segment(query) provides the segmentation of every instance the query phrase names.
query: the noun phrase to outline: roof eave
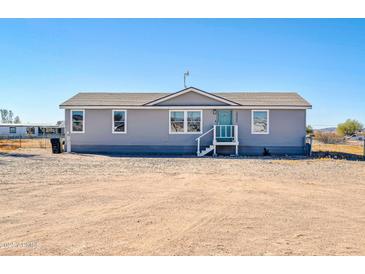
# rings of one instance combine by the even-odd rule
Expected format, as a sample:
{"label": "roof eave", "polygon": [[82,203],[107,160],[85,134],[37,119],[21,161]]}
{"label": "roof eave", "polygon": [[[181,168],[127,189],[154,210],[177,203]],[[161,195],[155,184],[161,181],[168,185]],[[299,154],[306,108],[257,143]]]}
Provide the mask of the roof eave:
{"label": "roof eave", "polygon": [[173,105],[169,106],[151,105],[153,106],[139,105],[60,105],[59,108],[62,109],[111,109],[115,108],[138,109],[190,109],[188,108],[195,109],[225,109],[229,108],[234,109],[256,109],[260,108],[273,109],[312,109],[312,105],[253,105],[240,105],[226,106],[222,105],[194,106],[190,105],[190,106]]}

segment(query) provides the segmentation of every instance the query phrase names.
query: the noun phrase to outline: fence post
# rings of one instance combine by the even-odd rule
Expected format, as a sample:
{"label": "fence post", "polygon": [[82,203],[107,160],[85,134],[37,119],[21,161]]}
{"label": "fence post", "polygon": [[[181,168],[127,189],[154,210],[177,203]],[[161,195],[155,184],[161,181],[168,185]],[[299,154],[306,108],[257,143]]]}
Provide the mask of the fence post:
{"label": "fence post", "polygon": [[71,152],[71,139],[70,132],[67,132],[66,135],[66,152]]}
{"label": "fence post", "polygon": [[310,135],[310,146],[309,150],[310,149],[309,154],[310,158],[312,155],[312,151],[313,141],[313,137],[314,136]]}
{"label": "fence post", "polygon": [[20,134],[19,139],[20,149],[22,147],[21,136]]}
{"label": "fence post", "polygon": [[363,145],[363,157],[365,161],[365,138],[364,136]]}

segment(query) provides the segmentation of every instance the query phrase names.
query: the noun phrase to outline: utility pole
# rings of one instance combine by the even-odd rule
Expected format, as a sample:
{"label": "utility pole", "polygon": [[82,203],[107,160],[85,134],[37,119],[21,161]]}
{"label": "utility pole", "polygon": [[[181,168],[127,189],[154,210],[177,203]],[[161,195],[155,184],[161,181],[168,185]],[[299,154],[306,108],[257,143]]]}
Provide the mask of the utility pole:
{"label": "utility pole", "polygon": [[187,76],[189,76],[189,71],[187,70],[184,74],[184,88],[187,88],[186,81]]}

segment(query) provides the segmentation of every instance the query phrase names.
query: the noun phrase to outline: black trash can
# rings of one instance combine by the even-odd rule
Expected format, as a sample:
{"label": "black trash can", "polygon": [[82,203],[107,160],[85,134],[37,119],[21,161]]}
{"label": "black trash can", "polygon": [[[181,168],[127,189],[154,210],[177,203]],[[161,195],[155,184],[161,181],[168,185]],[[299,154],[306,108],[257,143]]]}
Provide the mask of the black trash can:
{"label": "black trash can", "polygon": [[52,152],[55,154],[61,153],[61,147],[60,138],[52,138],[50,139],[52,147]]}
{"label": "black trash can", "polygon": [[305,150],[306,156],[311,156],[311,144],[307,143],[305,145]]}

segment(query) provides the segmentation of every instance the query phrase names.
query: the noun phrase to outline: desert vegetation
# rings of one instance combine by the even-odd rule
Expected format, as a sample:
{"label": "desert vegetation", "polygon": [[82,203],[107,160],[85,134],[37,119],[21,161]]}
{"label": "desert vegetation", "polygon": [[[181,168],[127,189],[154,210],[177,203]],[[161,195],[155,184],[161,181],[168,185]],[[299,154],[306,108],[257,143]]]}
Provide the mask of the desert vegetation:
{"label": "desert vegetation", "polygon": [[363,128],[363,124],[356,120],[348,119],[343,123],[338,124],[337,129],[337,133],[341,136],[350,136],[362,130]]}
{"label": "desert vegetation", "polygon": [[14,139],[6,138],[0,138],[0,152],[10,152],[20,148],[51,148],[50,140],[47,138],[21,138],[17,137],[19,138],[12,138]]}
{"label": "desert vegetation", "polygon": [[[355,134],[360,135],[363,128],[362,124],[356,120],[347,119],[344,123],[340,123],[337,127],[336,132],[325,132],[318,130],[314,130],[312,135],[314,138],[313,144],[312,151],[317,152],[332,152],[350,154],[361,156],[365,156],[364,153],[364,141],[358,140],[352,140],[351,137]],[[307,133],[312,129],[309,125],[307,128]]]}

